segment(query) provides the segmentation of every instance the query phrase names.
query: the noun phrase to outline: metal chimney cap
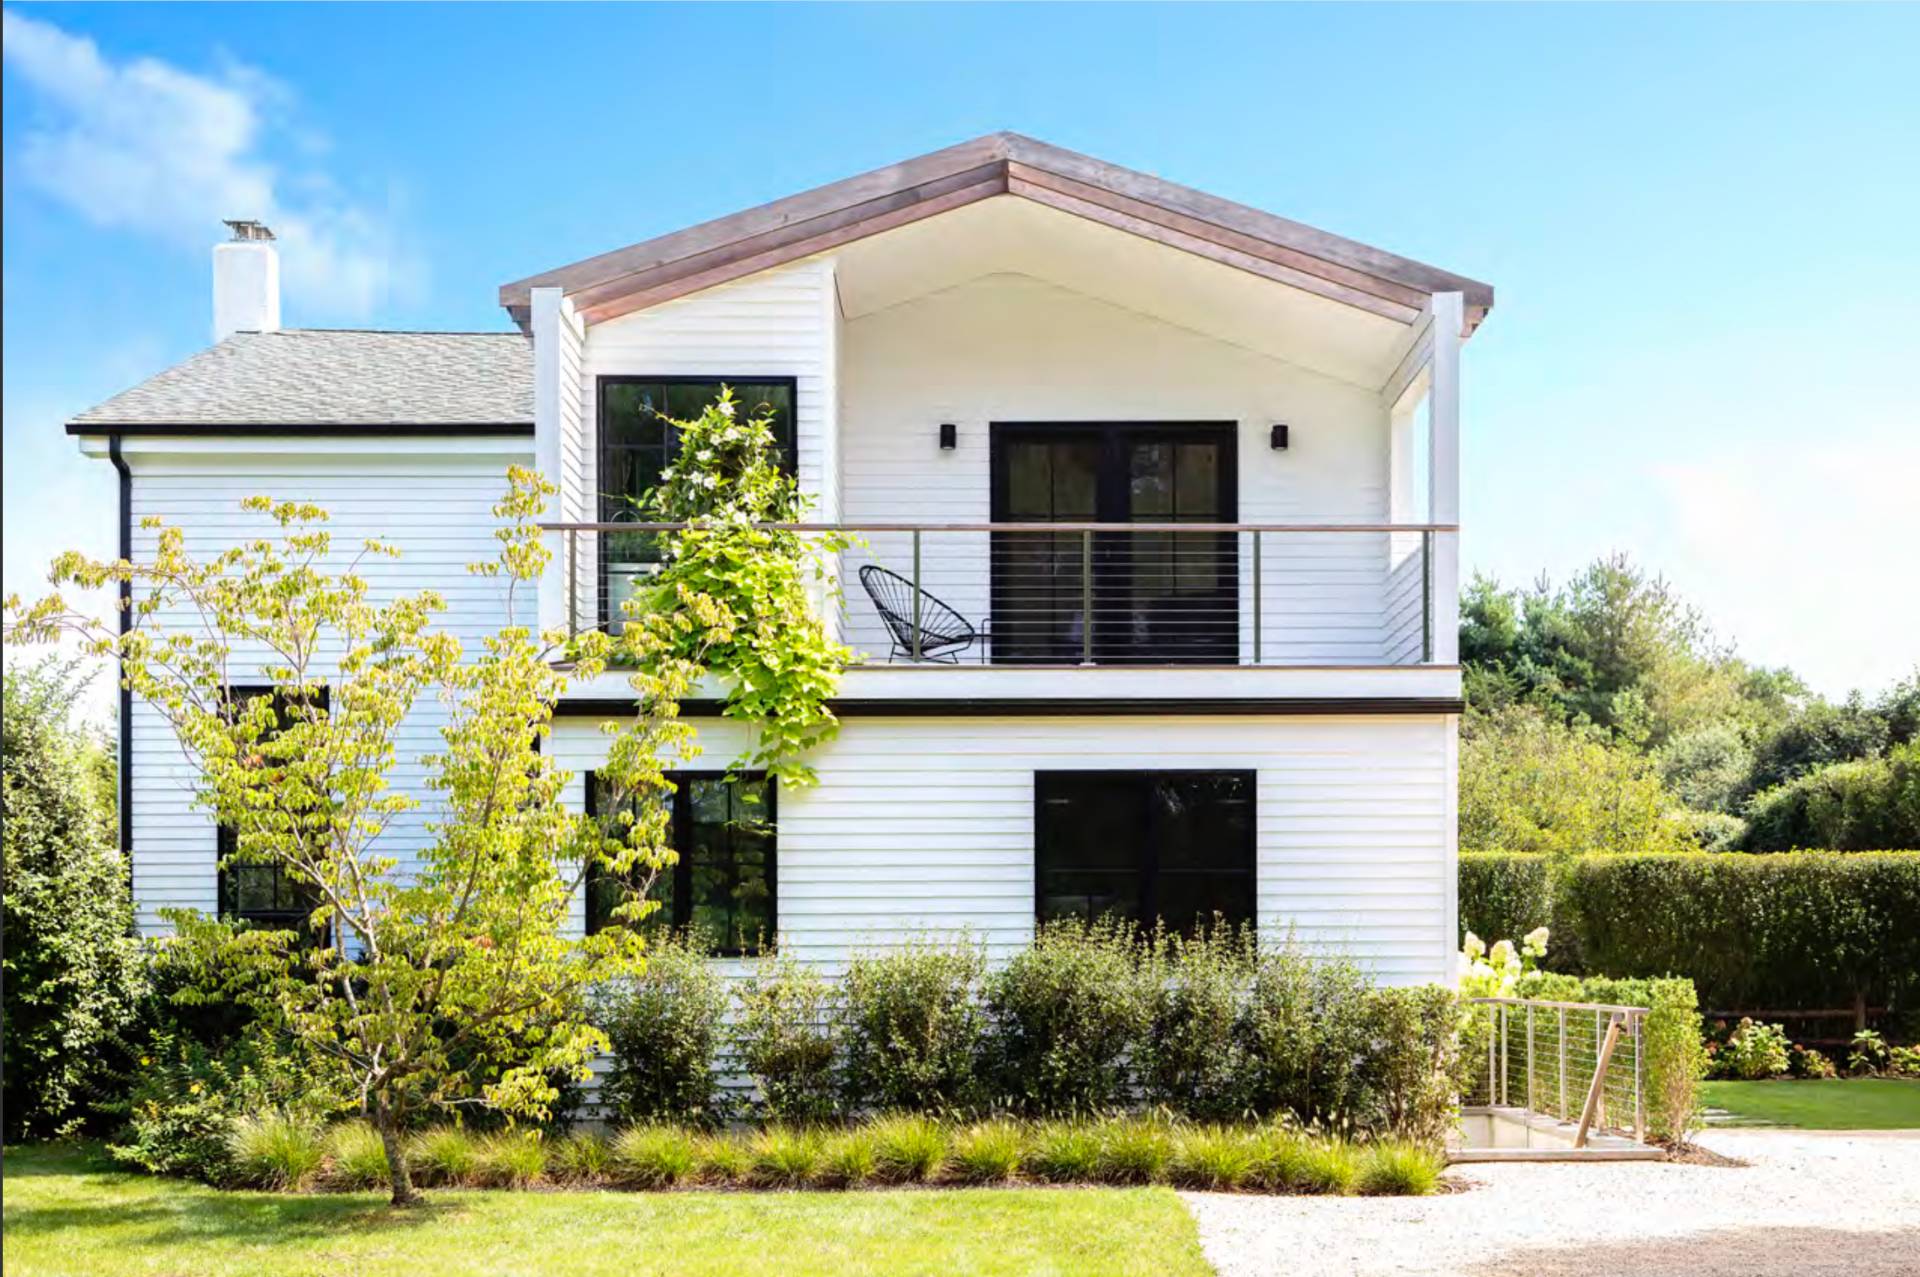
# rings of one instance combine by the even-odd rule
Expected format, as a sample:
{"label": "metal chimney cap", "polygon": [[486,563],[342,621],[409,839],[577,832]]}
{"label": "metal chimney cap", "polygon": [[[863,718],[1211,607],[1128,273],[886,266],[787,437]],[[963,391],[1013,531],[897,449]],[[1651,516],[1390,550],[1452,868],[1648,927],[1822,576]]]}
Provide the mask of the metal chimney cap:
{"label": "metal chimney cap", "polygon": [[232,240],[245,242],[250,241],[272,241],[276,238],[271,230],[263,223],[255,220],[235,219],[223,219],[224,224],[232,230]]}

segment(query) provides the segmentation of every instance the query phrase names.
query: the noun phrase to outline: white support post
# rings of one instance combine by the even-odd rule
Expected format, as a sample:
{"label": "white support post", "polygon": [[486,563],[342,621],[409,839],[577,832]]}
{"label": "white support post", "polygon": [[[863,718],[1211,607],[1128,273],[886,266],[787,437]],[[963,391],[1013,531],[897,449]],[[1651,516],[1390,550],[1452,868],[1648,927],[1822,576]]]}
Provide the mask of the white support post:
{"label": "white support post", "polygon": [[[564,296],[561,287],[542,287],[531,289],[530,304],[534,370],[535,466],[541,475],[557,486],[564,482],[562,463],[561,354]],[[540,581],[538,624],[543,631],[567,626],[567,557],[564,537],[551,533],[543,539],[551,556]],[[558,508],[550,503],[545,519],[552,520],[562,517]]]}
{"label": "white support post", "polygon": [[[1433,523],[1456,524],[1460,521],[1459,484],[1460,450],[1460,357],[1464,319],[1464,298],[1459,292],[1437,293],[1432,298],[1432,345],[1429,411],[1429,517]],[[1433,659],[1436,664],[1455,664],[1458,660],[1459,592],[1459,544],[1456,532],[1435,533],[1432,575]]]}

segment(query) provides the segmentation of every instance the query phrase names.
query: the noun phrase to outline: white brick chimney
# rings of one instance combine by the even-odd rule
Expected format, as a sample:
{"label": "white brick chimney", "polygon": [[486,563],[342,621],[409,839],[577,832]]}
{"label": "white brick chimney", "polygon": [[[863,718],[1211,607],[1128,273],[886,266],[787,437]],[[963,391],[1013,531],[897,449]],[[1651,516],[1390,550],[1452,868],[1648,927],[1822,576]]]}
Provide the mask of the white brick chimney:
{"label": "white brick chimney", "polygon": [[226,220],[233,237],[213,247],[214,304],[212,337],[216,343],[239,331],[277,331],[281,324],[279,266],[272,233],[263,223],[247,220]]}

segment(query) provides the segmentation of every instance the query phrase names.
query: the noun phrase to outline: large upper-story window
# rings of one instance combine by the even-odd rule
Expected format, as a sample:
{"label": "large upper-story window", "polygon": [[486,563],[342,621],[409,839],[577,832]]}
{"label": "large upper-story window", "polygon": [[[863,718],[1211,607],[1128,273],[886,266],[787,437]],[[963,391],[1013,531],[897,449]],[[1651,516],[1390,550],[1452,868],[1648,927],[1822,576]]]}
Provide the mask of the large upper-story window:
{"label": "large upper-story window", "polygon": [[[218,916],[278,930],[299,929],[319,904],[319,891],[310,884],[298,881],[277,863],[227,863],[238,850],[237,832],[230,824],[216,824],[216,854],[218,862],[216,892]],[[270,685],[248,685],[229,688],[230,699],[241,704],[263,698],[270,700],[277,720],[283,726],[290,720],[287,697]],[[328,701],[323,688],[318,699],[323,710]]]}
{"label": "large upper-story window", "polygon": [[[776,926],[776,784],[759,773],[679,772],[670,776],[677,788],[666,801],[672,805],[672,835],[678,863],[658,874],[650,896],[662,905],[641,924],[645,931],[666,928],[689,932],[723,955],[753,952],[774,942]],[[633,896],[635,882],[600,872],[590,877],[586,893],[586,925],[590,934],[611,923],[613,909]],[[590,813],[606,812],[609,800],[600,777],[590,772],[586,779]]]}
{"label": "large upper-story window", "polygon": [[1239,771],[1065,771],[1036,773],[1036,906],[1039,919],[1121,917],[1149,927],[1161,921],[1171,930],[1190,933],[1218,916],[1231,924],[1250,924],[1256,919],[1254,773]]}
{"label": "large upper-story window", "polygon": [[[752,377],[602,377],[599,382],[598,465],[599,521],[609,523],[644,521],[634,503],[654,488],[679,449],[678,432],[667,422],[697,417],[718,398],[722,386],[731,387],[738,411],[769,414],[782,468],[794,474],[798,450],[795,432],[796,379]],[[622,601],[632,592],[634,580],[647,574],[658,556],[651,535],[637,533],[606,536],[600,557],[600,622],[617,621]]]}

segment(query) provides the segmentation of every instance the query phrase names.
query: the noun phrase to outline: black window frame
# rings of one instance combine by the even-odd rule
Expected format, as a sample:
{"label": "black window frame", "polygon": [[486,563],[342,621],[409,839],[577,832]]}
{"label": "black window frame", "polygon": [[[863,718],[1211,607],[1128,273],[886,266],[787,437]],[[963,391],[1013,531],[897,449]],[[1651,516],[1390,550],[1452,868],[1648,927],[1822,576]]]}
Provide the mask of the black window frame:
{"label": "black window frame", "polygon": [[[666,775],[673,784],[671,831],[677,858],[670,871],[673,875],[672,911],[665,924],[670,932],[685,935],[691,926],[694,905],[692,879],[694,858],[692,850],[693,820],[691,783],[701,781],[757,782],[764,786],[765,810],[762,818],[767,830],[765,876],[768,902],[766,932],[761,947],[720,945],[708,951],[714,957],[746,957],[776,949],[779,909],[778,882],[779,839],[778,832],[778,779],[763,770],[674,770]],[[612,919],[596,917],[592,884],[607,875],[597,867],[589,875],[587,888],[583,895],[585,933],[591,935],[614,923]],[[598,771],[585,771],[585,811],[590,818],[600,816]]]}
{"label": "black window frame", "polygon": [[[638,385],[728,387],[745,385],[782,386],[787,390],[791,439],[781,443],[780,467],[787,475],[797,477],[799,461],[799,408],[798,377],[793,375],[719,374],[605,374],[596,378],[595,397],[595,516],[600,523],[621,522],[610,516],[611,493],[605,485],[609,473],[610,433],[607,428],[608,390],[615,387]],[[596,553],[596,612],[598,628],[609,629],[613,620],[608,575],[608,554]],[[665,446],[666,460],[670,463],[677,449],[669,434]]]}
{"label": "black window frame", "polygon": [[[1223,876],[1244,877],[1245,916],[1230,910],[1212,910],[1233,924],[1257,929],[1259,908],[1258,827],[1258,770],[1242,768],[1112,769],[1037,769],[1033,774],[1033,900],[1036,925],[1062,917],[1085,917],[1077,914],[1049,916],[1046,909],[1048,868],[1043,864],[1045,831],[1047,826],[1048,783],[1093,780],[1107,784],[1131,780],[1147,786],[1171,780],[1234,778],[1244,786],[1247,808],[1243,845],[1238,849],[1244,868],[1197,871]],[[1136,910],[1126,917],[1146,929],[1159,925],[1164,920],[1159,909],[1159,886],[1165,853],[1159,825],[1164,815],[1150,799]],[[1204,924],[1212,921],[1212,913],[1194,921]]]}
{"label": "black window frame", "polygon": [[[227,859],[238,852],[237,832],[231,825],[215,820],[216,892],[216,917],[223,921],[237,921],[267,929],[309,934],[304,924],[319,901],[319,890],[312,884],[292,882],[283,865],[253,862],[228,867]],[[297,894],[305,894],[313,903],[305,907],[243,911],[238,907],[239,887],[235,879],[240,874],[272,874],[274,896],[278,898],[283,887],[289,887]],[[228,686],[224,695],[229,702],[246,702],[264,697],[274,702],[277,716],[285,718],[285,700],[283,690],[272,684],[241,684]],[[318,688],[318,702],[323,711],[331,705],[328,687]]]}

